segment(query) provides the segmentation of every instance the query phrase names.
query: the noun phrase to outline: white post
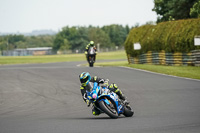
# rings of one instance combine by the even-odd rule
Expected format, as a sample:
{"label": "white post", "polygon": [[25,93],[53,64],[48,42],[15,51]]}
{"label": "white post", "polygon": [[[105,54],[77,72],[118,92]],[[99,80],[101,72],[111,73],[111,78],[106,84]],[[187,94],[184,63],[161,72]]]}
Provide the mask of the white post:
{"label": "white post", "polygon": [[196,46],[200,46],[200,36],[195,36],[194,41],[194,45]]}
{"label": "white post", "polygon": [[133,46],[134,50],[140,50],[141,48],[141,47],[140,43],[134,43]]}
{"label": "white post", "polygon": [[98,42],[97,47],[97,51],[100,52],[100,44]]}

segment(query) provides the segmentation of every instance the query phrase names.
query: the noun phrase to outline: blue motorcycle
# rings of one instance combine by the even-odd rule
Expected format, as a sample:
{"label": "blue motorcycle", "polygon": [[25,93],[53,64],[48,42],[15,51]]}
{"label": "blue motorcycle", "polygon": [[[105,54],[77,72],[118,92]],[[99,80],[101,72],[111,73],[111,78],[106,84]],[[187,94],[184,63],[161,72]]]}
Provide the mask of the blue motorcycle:
{"label": "blue motorcycle", "polygon": [[122,114],[127,117],[129,117],[133,116],[134,112],[131,108],[130,105],[125,104],[124,102],[119,99],[117,94],[109,90],[108,88],[99,86],[97,82],[94,82],[92,91],[91,92],[87,91],[87,98],[101,113],[105,113],[112,118],[116,119],[117,118],[118,118],[120,114]]}

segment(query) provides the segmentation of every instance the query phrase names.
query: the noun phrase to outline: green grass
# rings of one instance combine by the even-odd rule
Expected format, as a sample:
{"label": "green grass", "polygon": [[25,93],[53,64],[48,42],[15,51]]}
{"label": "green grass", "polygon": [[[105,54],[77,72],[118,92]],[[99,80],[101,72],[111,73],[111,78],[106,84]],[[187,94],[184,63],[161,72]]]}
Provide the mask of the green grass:
{"label": "green grass", "polygon": [[155,65],[139,64],[128,64],[128,62],[126,61],[120,61],[116,62],[102,63],[97,63],[94,65],[105,66],[124,66],[134,68],[146,70],[159,73],[170,75],[176,76],[189,78],[196,79],[200,79],[200,67],[184,66],[167,66]]}
{"label": "green grass", "polygon": [[84,56],[82,56],[79,54],[75,55],[57,55],[41,56],[16,56],[10,57],[12,56],[8,57],[0,57],[0,64],[20,64],[37,63],[42,63],[57,62],[74,61],[79,61],[84,59]]}
{"label": "green grass", "polygon": [[[154,72],[160,73],[177,76],[191,78],[196,79],[200,79],[200,67],[180,66],[166,66],[156,65],[136,64],[128,64],[128,62],[126,61],[118,61],[114,62],[109,62],[99,63],[95,63],[95,65],[104,66],[123,66],[146,70]],[[10,56],[8,57],[4,56],[0,56],[0,64],[24,64],[43,63],[62,62],[81,61],[86,61],[85,55],[83,54],[68,54],[66,55],[55,55],[35,56]],[[123,59],[127,59],[125,52],[126,51],[117,51],[113,52],[106,52],[98,53],[97,56],[97,60],[108,60]]]}
{"label": "green grass", "polygon": [[[34,56],[7,56],[9,57],[4,56],[0,56],[0,64],[23,64],[44,63],[61,62],[79,61],[85,61],[86,59],[85,55],[83,54],[68,54],[64,55],[52,55]],[[122,59],[126,59],[126,56],[125,51],[116,51],[114,52],[106,52],[98,53],[96,58],[98,59],[96,60],[103,60]]]}

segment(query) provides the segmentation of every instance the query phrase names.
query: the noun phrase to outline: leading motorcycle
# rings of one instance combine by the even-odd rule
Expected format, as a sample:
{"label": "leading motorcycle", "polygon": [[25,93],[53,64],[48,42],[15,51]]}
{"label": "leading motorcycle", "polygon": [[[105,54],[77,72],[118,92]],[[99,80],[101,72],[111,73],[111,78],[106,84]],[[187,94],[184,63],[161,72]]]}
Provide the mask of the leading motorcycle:
{"label": "leading motorcycle", "polygon": [[87,91],[87,98],[101,113],[105,113],[110,117],[114,119],[118,118],[121,114],[122,114],[127,117],[132,117],[134,113],[134,112],[130,106],[119,99],[117,94],[111,91],[106,87],[103,87],[99,86],[97,82],[94,82],[92,91],[91,92]]}

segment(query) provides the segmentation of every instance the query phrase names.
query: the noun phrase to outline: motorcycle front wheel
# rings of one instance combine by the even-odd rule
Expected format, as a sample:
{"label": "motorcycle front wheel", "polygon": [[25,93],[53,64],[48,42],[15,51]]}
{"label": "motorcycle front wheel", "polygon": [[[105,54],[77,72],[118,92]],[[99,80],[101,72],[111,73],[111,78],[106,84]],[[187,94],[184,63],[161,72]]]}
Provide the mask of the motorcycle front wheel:
{"label": "motorcycle front wheel", "polygon": [[93,67],[93,63],[89,63],[89,66],[92,67]]}
{"label": "motorcycle front wheel", "polygon": [[[104,112],[109,116],[114,119],[117,119],[118,117],[118,113],[116,109],[111,107],[111,106],[106,104],[104,101],[100,101],[99,105],[102,111]],[[112,103],[111,102],[111,104],[112,104]],[[114,107],[114,106],[113,105],[113,107]]]}

